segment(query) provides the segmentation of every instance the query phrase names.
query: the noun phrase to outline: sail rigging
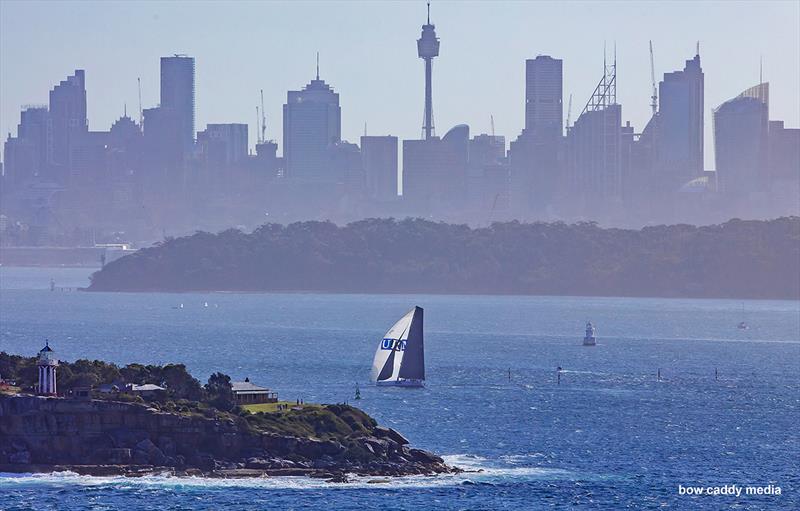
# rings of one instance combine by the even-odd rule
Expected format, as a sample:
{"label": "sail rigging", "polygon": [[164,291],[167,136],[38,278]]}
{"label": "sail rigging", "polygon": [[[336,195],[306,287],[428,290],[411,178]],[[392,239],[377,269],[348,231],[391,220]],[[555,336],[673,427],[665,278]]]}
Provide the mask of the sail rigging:
{"label": "sail rigging", "polygon": [[423,316],[423,308],[415,307],[394,324],[384,336],[379,345],[374,357],[372,371],[372,379],[380,384],[415,385],[421,385],[425,378],[424,361]]}

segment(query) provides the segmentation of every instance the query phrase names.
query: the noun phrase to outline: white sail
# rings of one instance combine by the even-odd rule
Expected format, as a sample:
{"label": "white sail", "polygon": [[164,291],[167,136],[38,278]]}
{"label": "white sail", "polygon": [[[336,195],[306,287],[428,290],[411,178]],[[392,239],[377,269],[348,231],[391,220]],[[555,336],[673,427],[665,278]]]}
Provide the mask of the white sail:
{"label": "white sail", "polygon": [[[388,330],[379,344],[374,357],[372,371],[372,379],[377,382],[383,371],[384,373],[382,380],[396,379],[402,357],[402,353],[396,345],[398,341],[407,340],[408,331],[415,311],[411,310],[399,320]],[[392,370],[388,378],[383,370],[389,360],[392,355]]]}
{"label": "white sail", "polygon": [[378,383],[388,383],[415,382],[420,385],[424,378],[424,351],[422,331],[423,309],[416,307],[405,315],[387,331],[380,343],[374,357],[372,371],[372,380]]}

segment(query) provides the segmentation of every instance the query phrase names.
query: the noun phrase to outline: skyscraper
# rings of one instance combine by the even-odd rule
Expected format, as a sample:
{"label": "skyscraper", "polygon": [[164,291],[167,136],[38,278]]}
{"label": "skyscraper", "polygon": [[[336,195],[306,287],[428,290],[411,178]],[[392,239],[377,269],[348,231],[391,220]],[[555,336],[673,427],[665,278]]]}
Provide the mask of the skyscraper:
{"label": "skyscraper", "polygon": [[511,143],[509,154],[512,182],[511,200],[517,214],[526,217],[530,215],[536,218],[543,218],[547,209],[553,204],[556,194],[557,184],[562,173],[562,162],[560,157],[563,147],[562,60],[542,55],[526,60],[525,87],[525,127],[519,137]]}
{"label": "skyscraper", "polygon": [[4,147],[5,163],[5,183],[12,186],[20,185],[36,177],[45,178],[48,165],[52,158],[52,137],[50,127],[49,113],[46,106],[26,106],[21,113],[20,125],[18,125],[16,138],[9,135]]}
{"label": "skyscraper", "polygon": [[286,177],[296,181],[323,182],[335,181],[337,177],[328,171],[329,156],[327,149],[329,145],[341,141],[341,110],[339,104],[339,95],[323,80],[319,78],[318,66],[316,78],[299,91],[287,91],[287,102],[283,107],[283,152],[285,164]]}
{"label": "skyscraper", "polygon": [[721,191],[727,194],[745,196],[760,189],[764,189],[768,181],[768,130],[769,126],[768,115],[768,99],[769,83],[762,83],[745,91],[737,97],[727,101],[713,111],[714,142],[717,178]]}
{"label": "skyscraper", "polygon": [[499,209],[507,209],[509,189],[509,169],[506,161],[505,136],[481,134],[472,138],[469,142],[468,161],[466,183],[468,204],[480,221],[495,213]]}
{"label": "skyscraper", "polygon": [[539,54],[535,59],[526,59],[525,116],[525,129],[536,135],[554,134],[561,137],[563,130],[562,77],[562,60]]}
{"label": "skyscraper", "polygon": [[601,109],[585,111],[574,124],[567,139],[570,171],[570,192],[574,192],[576,200],[582,198],[586,213],[598,216],[601,212],[590,210],[600,204],[605,206],[621,198],[622,189],[621,184],[622,167],[621,148],[622,138],[621,105],[614,103]]}
{"label": "skyscraper", "polygon": [[687,60],[683,70],[665,74],[659,85],[659,106],[657,142],[659,146],[657,153],[660,160],[656,165],[656,179],[659,187],[665,187],[669,190],[676,190],[689,181],[702,176],[704,168],[703,144],[704,114],[704,76],[700,63],[700,57],[698,53],[693,59]]}
{"label": "skyscraper", "polygon": [[157,107],[143,110],[143,183],[155,190],[165,190],[165,185],[173,187],[182,180],[179,176],[185,157],[184,140],[179,129],[180,120],[176,111],[172,108]]}
{"label": "skyscraper", "polygon": [[567,164],[569,180],[569,207],[576,214],[593,218],[607,218],[613,214],[621,201],[622,191],[621,181],[623,165],[622,152],[623,130],[621,118],[621,105],[617,104],[616,85],[616,56],[612,64],[604,63],[604,74],[583,111],[569,131],[567,138]]}
{"label": "skyscraper", "polygon": [[427,140],[431,138],[434,132],[432,105],[432,60],[439,55],[439,40],[436,36],[435,29],[435,25],[430,23],[430,1],[427,5],[428,11],[427,23],[422,26],[422,33],[420,39],[417,40],[418,56],[424,60],[425,64],[425,101],[423,131],[423,138]]}
{"label": "skyscraper", "polygon": [[207,165],[214,166],[216,171],[221,171],[233,164],[240,163],[248,157],[248,124],[232,123],[230,124],[208,124],[205,131],[198,132],[198,144],[202,149],[204,159]]}
{"label": "skyscraper", "polygon": [[85,72],[77,69],[74,74],[62,81],[49,92],[49,111],[52,130],[52,159],[53,171],[50,177],[59,184],[67,184],[70,176],[70,148],[81,136],[88,132],[87,109],[87,104],[85,84]]}
{"label": "skyscraper", "polygon": [[448,131],[443,138],[435,137],[425,140],[403,140],[403,193],[404,201],[416,208],[415,213],[422,214],[441,212],[453,213],[464,206],[469,136],[469,125],[457,125]]}
{"label": "skyscraper", "polygon": [[398,139],[394,136],[362,136],[361,141],[361,153],[366,182],[366,190],[369,197],[379,201],[389,201],[397,198],[398,192]]}
{"label": "skyscraper", "polygon": [[178,137],[180,141],[184,155],[190,154],[195,136],[195,62],[193,57],[177,54],[171,57],[162,57],[160,61],[161,68],[160,87],[161,108],[173,110],[177,123]]}

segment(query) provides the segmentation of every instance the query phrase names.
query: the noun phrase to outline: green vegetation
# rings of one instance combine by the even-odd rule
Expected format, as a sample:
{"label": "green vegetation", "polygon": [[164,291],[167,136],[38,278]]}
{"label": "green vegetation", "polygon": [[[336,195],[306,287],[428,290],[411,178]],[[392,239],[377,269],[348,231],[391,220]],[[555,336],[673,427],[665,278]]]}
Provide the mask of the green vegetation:
{"label": "green vegetation", "polygon": [[800,299],[800,217],[790,217],[767,221],[732,220],[721,225],[698,227],[688,225],[656,226],[639,230],[603,229],[592,223],[496,223],[482,229],[415,219],[369,219],[339,227],[329,222],[303,222],[287,225],[265,224],[249,235],[233,229],[216,234],[199,232],[191,236],[172,239],[113,262],[92,276],[91,291],[180,291],[203,290],[360,292],[377,293],[470,293],[615,296],[707,297]]}
{"label": "green vegetation", "polygon": [[244,412],[242,415],[250,426],[258,430],[300,437],[315,437],[323,440],[332,439],[338,439],[351,436],[361,436],[371,434],[377,424],[371,417],[361,410],[345,405],[301,405],[301,409],[297,410],[290,409],[268,413],[262,412],[254,413]]}
{"label": "green vegetation", "polygon": [[[132,364],[122,367],[102,361],[77,360],[73,363],[61,361],[57,372],[59,393],[67,394],[77,387],[116,385],[118,389],[109,393],[93,392],[93,398],[127,402],[141,402],[161,411],[189,416],[232,420],[250,430],[302,437],[313,437],[325,440],[361,436],[371,433],[376,425],[375,421],[364,412],[345,405],[332,405],[304,404],[299,406],[292,402],[256,404],[239,407],[235,405],[231,388],[230,377],[222,373],[213,373],[204,386],[190,375],[183,364],[152,365]],[[0,392],[11,393],[22,391],[32,392],[36,383],[36,357],[26,357],[0,352],[0,372],[7,381],[15,381],[15,387],[4,387]],[[143,396],[135,395],[124,390],[127,383],[141,384],[154,383],[164,388],[166,392]],[[279,410],[278,404],[286,405],[286,409]],[[360,449],[354,444],[355,453]]]}
{"label": "green vegetation", "polygon": [[[262,412],[269,413],[288,412],[291,408],[306,407],[314,407],[319,408],[320,405],[314,404],[305,404],[299,405],[295,402],[283,401],[272,403],[265,403],[241,405],[241,408],[252,413],[257,413]],[[279,410],[282,406],[285,410]]]}
{"label": "green vegetation", "polygon": [[[225,412],[233,410],[233,399],[229,376],[217,372],[209,378],[209,382],[205,387],[187,371],[184,364],[151,365],[131,364],[122,367],[102,361],[81,359],[74,362],[60,361],[57,373],[57,385],[60,393],[67,393],[79,387],[97,387],[101,385],[115,386],[117,388],[106,393],[95,392],[95,397],[126,401],[144,401],[141,397],[126,393],[124,388],[128,384],[155,384],[164,388],[166,393],[149,396],[148,400],[158,405],[171,406],[176,402],[185,407],[192,406],[196,413],[205,413],[192,403],[200,403]],[[24,390],[33,391],[38,379],[37,357],[26,357],[0,352],[0,373],[6,380],[15,382],[16,386]]]}

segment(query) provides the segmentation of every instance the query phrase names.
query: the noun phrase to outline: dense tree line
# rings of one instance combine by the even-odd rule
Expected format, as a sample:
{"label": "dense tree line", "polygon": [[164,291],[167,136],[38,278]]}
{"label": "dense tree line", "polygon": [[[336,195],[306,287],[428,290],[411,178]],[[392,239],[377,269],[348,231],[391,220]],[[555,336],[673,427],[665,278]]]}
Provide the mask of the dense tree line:
{"label": "dense tree line", "polygon": [[92,276],[90,291],[181,291],[204,290],[358,292],[377,293],[457,293],[628,296],[767,298],[800,299],[800,217],[791,217],[765,221],[732,220],[720,225],[706,226],[677,225],[647,227],[640,230],[604,229],[593,223],[495,223],[485,229],[423,220],[367,219],[341,227],[329,222],[299,222],[288,225],[266,224],[248,234],[233,229],[214,234],[199,232],[187,237],[169,239],[111,263]]}
{"label": "dense tree line", "polygon": [[[56,373],[58,393],[68,394],[71,390],[82,387],[94,388],[102,384],[116,385],[119,392],[124,392],[126,384],[155,384],[165,388],[165,394],[162,400],[184,400],[207,403],[223,411],[231,411],[234,407],[234,399],[232,394],[230,377],[221,373],[215,373],[210,376],[207,384],[203,385],[189,373],[184,364],[146,365],[135,363],[121,367],[104,361],[80,359],[73,362],[61,361]],[[0,352],[0,377],[27,391],[34,391],[38,378],[37,357],[27,357]]]}

